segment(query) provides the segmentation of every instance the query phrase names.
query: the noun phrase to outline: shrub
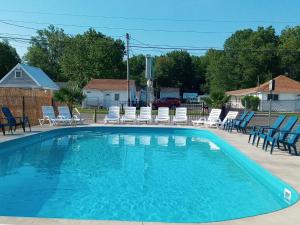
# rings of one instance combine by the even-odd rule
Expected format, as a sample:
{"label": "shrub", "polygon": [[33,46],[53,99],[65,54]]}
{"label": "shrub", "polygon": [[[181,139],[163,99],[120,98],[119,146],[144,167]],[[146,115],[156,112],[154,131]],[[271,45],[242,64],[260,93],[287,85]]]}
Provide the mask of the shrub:
{"label": "shrub", "polygon": [[240,100],[242,101],[242,105],[247,109],[250,109],[254,111],[257,111],[260,103],[260,101],[259,97],[253,96],[245,96]]}

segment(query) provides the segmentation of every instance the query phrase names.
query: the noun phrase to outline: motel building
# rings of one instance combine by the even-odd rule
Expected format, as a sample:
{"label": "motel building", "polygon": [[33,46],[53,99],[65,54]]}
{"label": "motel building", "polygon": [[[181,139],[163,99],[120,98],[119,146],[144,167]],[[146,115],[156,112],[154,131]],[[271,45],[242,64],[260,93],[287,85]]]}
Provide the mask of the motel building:
{"label": "motel building", "polygon": [[269,111],[269,99],[273,98],[272,99],[271,110],[273,111],[286,112],[295,112],[300,111],[300,82],[294,80],[284,75],[281,75],[274,78],[275,82],[275,88],[271,96],[269,89],[269,82],[265,82],[258,87],[236,90],[226,92],[226,94],[231,96],[230,103],[232,108],[245,108],[242,106],[241,99],[245,96],[256,96],[260,98],[260,102],[259,111]]}

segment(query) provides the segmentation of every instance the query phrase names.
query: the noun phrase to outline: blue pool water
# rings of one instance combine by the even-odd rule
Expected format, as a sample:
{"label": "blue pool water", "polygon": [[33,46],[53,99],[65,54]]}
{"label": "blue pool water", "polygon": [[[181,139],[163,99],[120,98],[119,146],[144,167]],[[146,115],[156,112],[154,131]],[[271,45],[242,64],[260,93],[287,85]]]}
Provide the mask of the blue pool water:
{"label": "blue pool water", "polygon": [[[177,222],[200,222],[219,221],[246,217],[270,212],[287,207],[298,200],[298,194],[290,187],[248,159],[224,141],[210,132],[192,129],[158,128],[145,128],[92,127],[88,128],[69,128],[52,131],[0,144],[0,216],[15,216],[84,219],[109,220]],[[284,188],[292,192],[291,199],[284,199]]]}

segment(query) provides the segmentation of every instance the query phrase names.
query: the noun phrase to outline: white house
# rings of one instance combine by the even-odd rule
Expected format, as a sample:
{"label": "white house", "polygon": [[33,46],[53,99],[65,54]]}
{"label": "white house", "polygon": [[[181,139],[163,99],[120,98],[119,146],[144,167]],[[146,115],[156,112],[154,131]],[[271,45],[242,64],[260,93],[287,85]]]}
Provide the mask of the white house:
{"label": "white house", "polygon": [[260,108],[259,106],[260,111],[269,111],[269,99],[272,98],[272,111],[293,112],[300,111],[300,82],[294,80],[284,75],[281,75],[275,78],[274,77],[275,83],[275,88],[271,97],[269,90],[269,82],[264,83],[257,87],[250,88],[231,91],[226,92],[226,94],[231,96],[230,102],[232,107],[237,108],[243,108],[241,103],[241,99],[245,96],[250,95],[259,97],[260,101]]}
{"label": "white house", "polygon": [[[83,107],[101,107],[118,106],[122,104],[126,106],[128,102],[128,84],[127,80],[119,79],[93,79],[83,88],[83,92],[86,96],[86,97],[83,103]],[[136,98],[136,88],[134,80],[130,80],[129,84],[130,88],[130,100],[135,102]]]}
{"label": "white house", "polygon": [[180,89],[178,88],[162,87],[160,89],[160,98],[165,98],[169,97],[174,98],[180,98]]}
{"label": "white house", "polygon": [[10,70],[0,81],[0,88],[16,88],[35,89],[52,90],[52,91],[56,90],[60,89],[59,88],[48,76],[44,71],[39,68],[31,66],[24,64],[18,63],[15,67]]}

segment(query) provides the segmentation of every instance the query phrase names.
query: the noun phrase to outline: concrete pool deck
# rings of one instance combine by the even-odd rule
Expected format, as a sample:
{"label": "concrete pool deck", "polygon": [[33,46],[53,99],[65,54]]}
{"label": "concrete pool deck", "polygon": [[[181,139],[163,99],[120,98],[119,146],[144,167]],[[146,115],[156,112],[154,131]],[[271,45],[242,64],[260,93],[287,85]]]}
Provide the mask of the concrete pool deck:
{"label": "concrete pool deck", "polygon": [[[247,143],[248,139],[248,135],[238,134],[234,132],[230,134],[221,130],[213,129],[208,129],[216,134],[238,149],[243,153],[269,171],[273,174],[292,186],[300,193],[300,156],[294,156],[282,151],[274,151],[273,155]],[[195,224],[226,225],[283,225],[295,225],[300,224],[300,201],[299,201],[291,207],[271,213],[252,217],[228,221],[205,223],[192,223]],[[185,223],[171,223],[149,222],[136,222],[114,221],[84,220],[53,219],[41,218],[8,217],[0,217],[0,224],[45,225],[72,225],[128,225],[154,225],[173,224],[179,225]],[[13,135],[8,134],[7,136],[0,135],[0,142],[13,139],[24,136],[24,134],[20,129]],[[52,127],[46,126],[42,128],[38,126],[32,128],[32,133],[26,132],[25,135],[41,132],[48,130],[56,129]],[[189,126],[185,126],[183,127],[192,128]],[[97,126],[101,126],[98,123]]]}

